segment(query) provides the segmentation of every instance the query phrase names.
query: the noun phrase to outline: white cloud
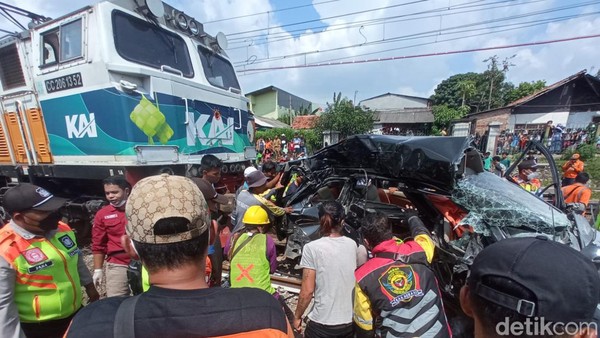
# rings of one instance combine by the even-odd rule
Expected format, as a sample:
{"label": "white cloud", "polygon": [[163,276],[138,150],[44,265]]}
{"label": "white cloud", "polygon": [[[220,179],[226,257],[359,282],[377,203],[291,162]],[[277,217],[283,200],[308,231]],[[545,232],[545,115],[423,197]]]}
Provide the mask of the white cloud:
{"label": "white cloud", "polygon": [[[538,20],[544,18],[600,11],[600,5],[590,5],[584,8],[536,16],[526,13],[579,4],[578,0],[517,1],[506,4],[498,3],[491,10],[466,12],[477,8],[465,8],[462,14],[448,15],[448,11],[438,12],[430,18],[407,21],[408,17],[387,20],[385,25],[370,25],[365,21],[363,28],[355,27],[340,30],[338,24],[350,24],[368,20],[374,20],[462,4],[469,7],[480,3],[461,0],[437,0],[398,7],[396,1],[386,0],[375,1],[345,0],[316,5],[315,9],[322,20],[302,27],[328,25],[323,34],[318,28],[309,29],[293,36],[287,31],[298,27],[280,27],[287,24],[306,20],[301,17],[294,17],[293,12],[276,12],[268,0],[201,0],[197,1],[167,0],[174,6],[183,10],[202,22],[260,13],[242,18],[205,24],[206,31],[214,35],[220,30],[229,35],[230,47],[227,51],[239,71],[249,58],[256,59],[256,63],[247,63],[245,68],[255,68],[300,65],[331,60],[357,61],[371,59],[434,53],[563,38],[597,33],[600,22],[598,14],[555,23],[450,41],[443,41],[460,36],[481,34],[489,31],[491,26],[498,26],[495,30],[511,28],[510,23]],[[599,38],[564,43],[451,55],[445,55],[390,61],[324,67],[275,70],[248,75],[240,72],[240,80],[246,92],[273,84],[311,101],[328,102],[335,91],[351,98],[357,90],[357,101],[389,92],[428,97],[440,81],[454,74],[472,71],[483,71],[486,65],[481,61],[496,54],[500,59],[516,55],[512,62],[516,65],[508,72],[508,79],[516,83],[543,79],[550,83],[568,76],[582,69],[600,65]],[[93,1],[66,1],[57,0],[35,1],[17,4],[17,0],[8,0],[13,4],[44,15],[56,17]],[[265,31],[245,34],[232,34],[263,29],[269,28],[269,43],[264,45]],[[434,35],[415,39],[410,36],[428,30]],[[450,35],[445,29],[460,26],[457,30],[472,30]],[[512,21],[492,21],[515,15],[527,15]],[[483,26],[464,27],[479,22],[488,22]],[[348,12],[366,12],[348,16],[338,17]],[[292,7],[295,2],[283,2],[281,6]],[[390,42],[396,37],[405,37],[404,41]],[[396,6],[378,10],[370,9],[386,6]],[[313,4],[323,1],[313,0]],[[343,47],[358,45],[352,48]]]}

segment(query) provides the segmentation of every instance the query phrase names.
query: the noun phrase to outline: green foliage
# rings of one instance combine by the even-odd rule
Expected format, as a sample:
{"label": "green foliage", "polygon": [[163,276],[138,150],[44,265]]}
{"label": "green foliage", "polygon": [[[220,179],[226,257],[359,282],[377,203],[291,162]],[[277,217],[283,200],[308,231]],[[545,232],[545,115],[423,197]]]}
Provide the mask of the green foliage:
{"label": "green foliage", "polygon": [[291,125],[290,115],[288,114],[283,113],[277,117],[277,119],[278,121],[286,124]]}
{"label": "green foliage", "polygon": [[542,80],[526,82],[521,82],[519,85],[508,92],[506,98],[506,103],[508,104],[513,102],[519,99],[530,95],[546,87],[546,82]]}
{"label": "green foliage", "polygon": [[318,149],[322,148],[322,135],[311,129],[295,130],[291,128],[274,128],[265,130],[257,131],[255,138],[257,141],[261,137],[266,140],[268,138],[273,139],[277,136],[280,136],[281,134],[285,134],[288,141],[291,141],[296,133],[303,137],[304,137],[307,148],[309,153],[311,153]]}
{"label": "green foliage", "polygon": [[455,109],[462,106],[468,106],[470,112],[477,112],[502,107],[522,97],[529,95],[535,91],[545,87],[545,81],[539,81],[525,82],[516,87],[511,83],[506,81],[506,74],[511,66],[515,66],[508,61],[512,58],[507,58],[501,61],[496,56],[484,60],[488,65],[488,69],[481,73],[476,73],[472,72],[452,75],[447,79],[443,80],[436,88],[433,95],[429,98],[433,101],[434,106],[446,105],[450,108]]}
{"label": "green foliage", "polygon": [[[462,104],[462,96],[461,88],[465,86],[460,84],[471,83],[476,85],[475,94],[470,96],[476,95],[479,89],[477,87],[478,82],[480,82],[481,74],[470,72],[471,73],[456,74],[442,81],[436,88],[431,98],[433,105],[446,105],[451,108],[459,108]],[[466,102],[466,104],[472,103],[471,96]]]}
{"label": "green foliage", "polygon": [[328,103],[324,113],[320,117],[315,128],[316,132],[321,136],[323,131],[331,130],[340,132],[340,138],[343,139],[351,135],[368,133],[373,129],[374,117],[371,111],[363,109],[363,107],[356,106],[347,97],[341,98],[341,92],[337,94],[334,92],[333,103]]}
{"label": "green foliage", "polygon": [[591,159],[595,157],[596,152],[596,148],[595,144],[581,144],[574,150],[568,149],[564,151],[562,157],[561,155],[561,159],[566,161],[567,160],[571,158],[571,157],[574,153],[578,153],[580,155],[580,159],[584,161],[590,160]]}
{"label": "green foliage", "polygon": [[444,128],[448,128],[451,121],[462,118],[468,113],[469,109],[467,106],[464,106],[456,108],[451,108],[445,104],[443,105],[437,105],[432,107],[432,112],[434,116],[434,128],[432,131],[433,134],[439,133]]}

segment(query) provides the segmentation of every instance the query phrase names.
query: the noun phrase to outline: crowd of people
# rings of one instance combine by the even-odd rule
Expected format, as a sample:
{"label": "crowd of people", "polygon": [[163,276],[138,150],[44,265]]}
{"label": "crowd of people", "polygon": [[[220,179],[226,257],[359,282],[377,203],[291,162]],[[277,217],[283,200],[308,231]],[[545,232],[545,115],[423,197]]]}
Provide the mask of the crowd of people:
{"label": "crowd of people", "polygon": [[307,148],[305,140],[303,136],[296,132],[290,141],[285,134],[277,135],[272,139],[268,137],[267,138],[259,137],[256,142],[257,160],[257,164],[261,164],[266,161],[283,162],[297,159],[306,156],[307,152]]}
{"label": "crowd of people", "polygon": [[[549,149],[551,153],[560,154],[567,150],[574,151],[579,146],[583,144],[594,144],[600,147],[600,138],[596,140],[596,129],[594,124],[590,124],[587,128],[567,128],[561,124],[554,126],[550,120],[545,128],[528,131],[529,130],[503,131],[496,139],[495,151],[497,155],[505,152],[509,154],[515,154],[523,151],[529,141],[536,141],[541,142]],[[477,144],[477,139],[481,140],[481,137],[476,136],[475,141]]]}
{"label": "crowd of people", "polygon": [[[259,169],[249,166],[245,172],[245,186],[238,191],[231,222],[227,221],[224,205],[232,204],[232,199],[217,192],[213,185],[220,180],[221,162],[211,154],[202,159],[200,176],[193,179],[165,174],[143,178],[132,187],[122,176],[112,176],[103,181],[108,204],[96,214],[93,230],[93,275],[85,266],[73,232],[57,212],[66,201],[33,184],[24,183],[10,189],[4,195],[3,206],[12,219],[0,231],[0,337],[11,337],[293,337],[302,334],[307,337],[452,337],[452,332],[432,265],[436,247],[417,210],[406,207],[403,221],[410,230],[410,238],[402,239],[394,236],[385,213],[373,212],[362,219],[361,230],[365,242],[358,243],[344,236],[342,230],[346,216],[343,206],[337,200],[320,203],[318,211],[321,238],[305,245],[299,266],[302,270],[302,283],[296,310],[292,311],[271,283],[271,275],[278,265],[275,243],[271,235],[275,218],[293,212],[292,208],[280,208],[272,201],[299,184],[301,177],[293,178],[288,186],[283,186],[272,162],[264,162]],[[467,283],[460,292],[460,304],[465,314],[474,320],[474,337],[512,336],[497,331],[503,320],[522,323],[539,318],[555,323],[591,323],[600,298],[600,276],[591,261],[579,252],[562,244],[538,237],[506,239],[485,248],[475,257]],[[222,287],[219,254],[230,260],[229,287]],[[567,336],[591,337],[597,334],[593,326],[579,326]],[[226,243],[221,243],[218,234],[230,223],[232,228]],[[535,170],[534,160],[518,169],[526,177]],[[96,288],[105,284],[107,297],[101,300]],[[81,286],[85,287],[89,303],[83,308]],[[142,263],[139,270],[128,268],[136,262]],[[490,166],[503,160],[491,158]],[[140,278],[130,278],[136,270]]]}

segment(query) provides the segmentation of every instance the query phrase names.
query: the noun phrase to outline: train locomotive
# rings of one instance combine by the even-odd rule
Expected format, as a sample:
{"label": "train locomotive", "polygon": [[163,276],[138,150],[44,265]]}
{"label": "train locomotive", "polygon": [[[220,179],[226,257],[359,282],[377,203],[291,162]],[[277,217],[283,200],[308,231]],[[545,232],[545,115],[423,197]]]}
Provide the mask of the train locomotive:
{"label": "train locomotive", "polygon": [[108,176],[122,174],[133,184],[143,177],[164,172],[179,175],[196,175],[202,155],[213,154],[224,161],[223,184],[233,191],[242,183],[245,163],[255,158],[254,141],[255,124],[247,100],[243,95],[234,69],[225,52],[227,41],[223,32],[213,36],[204,31],[203,25],[187,14],[159,0],[111,0],[97,3],[55,19],[51,19],[25,11],[31,22],[26,30],[0,38],[0,196],[11,186],[20,182],[29,182],[42,186],[56,195],[70,198],[62,213],[81,236],[89,232],[91,218],[104,202],[102,180]]}

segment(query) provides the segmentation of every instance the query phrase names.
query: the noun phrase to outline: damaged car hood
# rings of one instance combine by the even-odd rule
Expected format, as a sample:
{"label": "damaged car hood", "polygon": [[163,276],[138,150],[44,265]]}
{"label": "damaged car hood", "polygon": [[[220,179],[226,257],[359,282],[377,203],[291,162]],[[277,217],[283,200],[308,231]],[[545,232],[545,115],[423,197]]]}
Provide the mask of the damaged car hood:
{"label": "damaged car hood", "polygon": [[330,166],[341,168],[363,169],[369,173],[401,179],[408,181],[417,181],[426,183],[440,189],[448,191],[454,187],[459,165],[465,154],[465,150],[469,149],[470,139],[466,137],[415,137],[380,135],[356,135],[321,150],[309,159],[310,167],[315,169]]}

